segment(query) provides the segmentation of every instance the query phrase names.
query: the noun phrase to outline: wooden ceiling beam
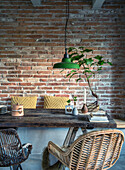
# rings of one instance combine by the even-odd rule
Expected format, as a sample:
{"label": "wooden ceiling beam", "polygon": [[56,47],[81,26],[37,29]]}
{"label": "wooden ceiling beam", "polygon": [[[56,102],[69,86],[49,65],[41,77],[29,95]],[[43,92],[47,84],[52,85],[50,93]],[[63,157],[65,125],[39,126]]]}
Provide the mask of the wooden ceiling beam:
{"label": "wooden ceiling beam", "polygon": [[100,9],[102,6],[105,0],[93,0],[93,4],[92,9]]}
{"label": "wooden ceiling beam", "polygon": [[34,7],[37,6],[41,6],[41,0],[31,0],[32,3]]}
{"label": "wooden ceiling beam", "polygon": [[[102,6],[105,0],[92,0],[93,6],[92,4],[92,9],[100,9]],[[43,0],[31,0],[32,3],[34,7],[37,6],[41,6],[42,3],[40,2]]]}

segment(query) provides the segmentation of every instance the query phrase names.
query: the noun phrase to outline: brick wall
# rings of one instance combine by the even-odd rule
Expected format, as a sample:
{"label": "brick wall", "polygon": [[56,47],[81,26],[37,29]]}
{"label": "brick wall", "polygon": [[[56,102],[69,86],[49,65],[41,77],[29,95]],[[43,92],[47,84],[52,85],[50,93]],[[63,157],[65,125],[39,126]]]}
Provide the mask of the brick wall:
{"label": "brick wall", "polygon": [[[13,95],[38,95],[37,107],[43,107],[43,95],[61,95],[66,96],[69,94],[74,94],[78,96],[80,107],[83,105],[83,90],[85,86],[87,89],[87,103],[92,102],[95,100],[91,95],[86,82],[84,80],[78,83],[75,82],[75,78],[70,81],[65,77],[67,70],[61,73],[58,69],[53,69],[54,63],[61,61],[64,53],[64,37],[65,15],[65,0],[47,0],[42,2],[42,6],[34,8],[30,0],[1,0],[0,3],[0,100],[10,106],[10,97]],[[109,113],[114,114],[119,114],[124,116],[125,103],[124,96],[125,85],[124,84],[125,80],[124,77],[125,73],[124,64],[124,57],[125,52],[124,47],[124,29],[125,31],[124,13],[125,1],[121,0],[106,0],[101,10],[92,10],[92,0],[70,0],[70,17],[68,25],[67,45],[76,47],[81,46],[95,50],[91,55],[101,55],[113,62],[113,66],[109,67],[105,66],[102,72],[91,79],[92,86],[96,91],[99,96],[99,101],[101,108],[108,110]]]}

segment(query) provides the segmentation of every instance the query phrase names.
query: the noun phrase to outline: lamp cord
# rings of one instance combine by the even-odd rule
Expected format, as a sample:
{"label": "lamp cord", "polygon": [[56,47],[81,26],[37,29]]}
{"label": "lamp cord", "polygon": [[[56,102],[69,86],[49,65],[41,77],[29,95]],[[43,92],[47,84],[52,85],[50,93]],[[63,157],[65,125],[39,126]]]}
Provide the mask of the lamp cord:
{"label": "lamp cord", "polygon": [[69,17],[69,0],[66,0],[66,17],[65,30],[65,49],[67,52],[67,28]]}

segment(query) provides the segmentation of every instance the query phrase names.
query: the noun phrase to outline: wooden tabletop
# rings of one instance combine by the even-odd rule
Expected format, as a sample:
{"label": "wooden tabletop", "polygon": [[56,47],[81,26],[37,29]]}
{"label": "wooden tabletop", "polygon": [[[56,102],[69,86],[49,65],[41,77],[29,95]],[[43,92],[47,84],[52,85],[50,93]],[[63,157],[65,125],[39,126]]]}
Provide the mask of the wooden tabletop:
{"label": "wooden tabletop", "polygon": [[116,123],[116,127],[119,128],[124,128],[125,130],[125,120],[118,119],[114,119],[115,123]]}
{"label": "wooden tabletop", "polygon": [[74,127],[93,128],[116,128],[116,124],[114,120],[108,115],[109,122],[91,122],[89,121],[90,117],[90,115],[80,115],[76,116],[70,115],[66,115],[64,112],[64,110],[55,110],[47,109],[49,110],[41,109],[34,109],[30,110],[25,110],[24,112],[24,116],[17,117],[13,116],[11,116],[11,112],[6,114],[0,115],[0,127]]}

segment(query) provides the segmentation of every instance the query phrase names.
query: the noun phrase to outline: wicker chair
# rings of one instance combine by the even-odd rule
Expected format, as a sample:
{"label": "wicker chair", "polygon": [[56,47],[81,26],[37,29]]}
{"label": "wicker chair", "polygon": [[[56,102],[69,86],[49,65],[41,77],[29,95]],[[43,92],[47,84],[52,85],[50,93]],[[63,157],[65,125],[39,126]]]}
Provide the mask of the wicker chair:
{"label": "wicker chair", "polygon": [[10,167],[11,170],[13,166],[13,169],[18,169],[18,168],[22,169],[21,164],[23,162],[27,159],[30,153],[31,153],[32,145],[29,143],[22,145],[18,135],[15,129],[9,128],[11,129],[4,129],[0,130],[0,167]]}
{"label": "wicker chair", "polygon": [[95,131],[87,133],[82,135],[72,143],[69,147],[65,148],[63,147],[61,148],[52,142],[50,141],[48,144],[48,151],[53,155],[61,162],[71,170],[84,170],[82,169],[89,170],[95,170],[108,169],[114,165],[118,159],[120,154],[121,148],[124,141],[124,135],[121,131],[117,130],[103,130],[101,131]]}

